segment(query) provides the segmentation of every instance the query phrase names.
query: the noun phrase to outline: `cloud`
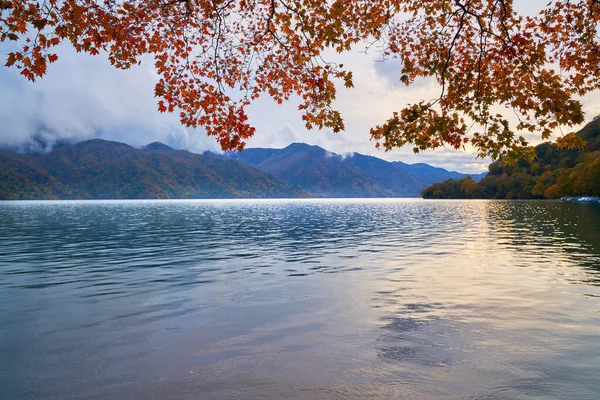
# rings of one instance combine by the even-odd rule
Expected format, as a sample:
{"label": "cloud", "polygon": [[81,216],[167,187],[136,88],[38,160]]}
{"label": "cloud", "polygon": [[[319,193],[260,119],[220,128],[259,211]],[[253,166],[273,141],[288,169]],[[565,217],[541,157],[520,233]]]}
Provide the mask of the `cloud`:
{"label": "cloud", "polygon": [[[0,68],[0,118],[3,122],[0,138],[0,146],[34,145],[41,142],[51,144],[60,140],[79,140],[97,137],[125,142],[135,146],[140,146],[153,141],[162,141],[174,146],[196,150],[217,149],[217,144],[200,130],[194,131],[183,128],[175,114],[158,113],[153,93],[156,76],[149,62],[124,71],[114,69],[105,58],[79,54],[66,45],[58,49],[59,61],[49,67],[47,75],[35,83],[24,80],[15,69]],[[5,54],[9,47],[3,45],[0,49],[0,54]]]}
{"label": "cloud", "polygon": [[402,66],[402,64],[400,60],[396,58],[392,59],[385,59],[377,57],[373,60],[376,74],[378,75],[378,77],[386,81],[390,86],[395,87],[402,87],[406,86],[400,81],[400,73]]}

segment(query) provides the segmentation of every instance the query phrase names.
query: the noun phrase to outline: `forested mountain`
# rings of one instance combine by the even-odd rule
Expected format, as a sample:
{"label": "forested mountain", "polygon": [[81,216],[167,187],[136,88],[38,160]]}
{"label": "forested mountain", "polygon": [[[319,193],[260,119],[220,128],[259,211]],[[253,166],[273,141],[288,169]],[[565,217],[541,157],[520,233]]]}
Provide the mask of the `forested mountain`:
{"label": "forested mountain", "polygon": [[492,163],[489,167],[489,174],[478,184],[470,179],[450,180],[435,184],[425,189],[421,194],[426,198],[479,198],[512,199],[557,198],[565,196],[600,196],[600,117],[597,117],[576,134],[586,141],[585,149],[578,150],[560,149],[553,143],[542,143],[535,148],[537,157],[532,163],[522,160],[511,166],[505,165],[501,161]]}
{"label": "forested mountain", "polygon": [[[283,149],[249,148],[240,153],[228,153],[228,156],[275,175],[287,184],[299,186],[315,197],[403,197],[418,196],[422,189],[433,182],[443,179],[465,177],[469,175],[449,171],[424,164],[411,165],[400,162],[389,162],[375,157],[354,153],[347,155],[340,155],[329,152],[322,148],[301,143],[294,143]],[[481,175],[474,175],[478,180]]]}
{"label": "forested mountain", "polygon": [[306,193],[300,189],[285,184],[272,175],[258,170],[240,162],[209,155],[201,155],[173,149],[159,143],[150,144],[143,149],[137,149],[121,143],[96,139],[56,148],[45,155],[24,155],[0,150],[0,199],[125,199],[148,198],[229,198],[252,197],[307,197]]}
{"label": "forested mountain", "polygon": [[211,153],[199,154],[174,149],[161,143],[151,143],[140,150],[121,143],[96,139],[73,144],[64,144],[47,153],[21,154],[10,151],[0,151],[0,199],[89,199],[166,198],[318,197],[414,197],[435,178],[466,177],[466,175],[423,164],[410,165],[399,162],[391,162],[356,153],[344,156],[329,152],[317,146],[295,143],[283,149],[247,149],[241,153],[215,154]]}

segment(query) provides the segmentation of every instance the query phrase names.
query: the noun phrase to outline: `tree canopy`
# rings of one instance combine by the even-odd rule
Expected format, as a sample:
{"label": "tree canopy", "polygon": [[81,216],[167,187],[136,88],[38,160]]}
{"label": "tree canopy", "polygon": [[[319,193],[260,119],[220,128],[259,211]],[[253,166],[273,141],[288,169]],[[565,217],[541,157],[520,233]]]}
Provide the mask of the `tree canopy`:
{"label": "tree canopy", "polygon": [[[247,106],[263,94],[281,103],[297,95],[301,100],[299,108],[307,128],[326,128],[338,132],[344,130],[344,120],[333,104],[340,86],[353,87],[352,70],[322,58],[325,51],[348,52],[358,45],[375,46],[384,58],[400,59],[398,79],[408,86],[421,79],[432,78],[440,84],[439,96],[407,105],[398,105],[399,110],[369,132],[378,145],[387,150],[409,144],[417,151],[444,146],[459,148],[470,142],[481,156],[533,157],[534,152],[522,135],[535,131],[545,140],[559,127],[581,124],[584,120],[580,97],[600,87],[599,0],[553,0],[535,16],[517,13],[511,0],[63,0],[0,0],[0,41],[16,41],[18,49],[9,53],[5,65],[19,69],[23,76],[33,81],[45,75],[48,64],[58,61],[56,46],[67,41],[78,51],[106,56],[116,68],[129,68],[150,54],[159,77],[155,90],[160,112],[178,112],[184,126],[204,127],[208,135],[215,136],[223,149],[241,149],[255,131],[246,113]],[[557,141],[561,147],[581,147],[579,136],[567,134]]]}
{"label": "tree canopy", "polygon": [[535,147],[536,159],[532,163],[524,159],[519,160],[512,165],[508,165],[500,160],[490,164],[488,173],[478,184],[471,179],[447,180],[430,186],[423,190],[422,194],[424,198],[466,199],[479,198],[506,199],[532,199],[555,198],[570,196],[600,196],[600,117],[599,115],[576,134],[586,144],[583,149],[558,148],[556,144],[545,142]]}

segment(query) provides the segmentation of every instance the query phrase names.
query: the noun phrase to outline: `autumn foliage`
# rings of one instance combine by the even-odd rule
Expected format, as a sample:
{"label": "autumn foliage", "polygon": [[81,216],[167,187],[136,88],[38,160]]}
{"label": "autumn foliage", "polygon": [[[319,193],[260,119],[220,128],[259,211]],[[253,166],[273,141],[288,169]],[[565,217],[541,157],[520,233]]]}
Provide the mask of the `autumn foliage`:
{"label": "autumn foliage", "polygon": [[[352,71],[322,58],[326,49],[344,53],[362,45],[377,50],[384,59],[397,58],[402,62],[397,78],[408,86],[424,78],[436,79],[440,87],[439,96],[404,106],[370,132],[377,145],[389,149],[409,144],[417,151],[444,146],[459,148],[470,142],[482,156],[500,157],[504,155],[531,158],[534,154],[523,135],[531,131],[546,139],[559,127],[578,125],[585,119],[579,97],[600,87],[600,45],[597,34],[600,11],[599,0],[553,0],[536,15],[521,15],[513,9],[513,0],[89,0],[0,0],[0,41],[15,41],[19,49],[9,53],[5,65],[19,69],[22,75],[33,81],[45,75],[48,64],[58,61],[56,46],[66,41],[78,51],[106,56],[116,68],[128,68],[150,55],[160,79],[154,88],[160,112],[179,112],[183,125],[204,127],[208,134],[216,137],[223,149],[241,149],[255,131],[245,111],[250,103],[265,94],[280,103],[297,95],[306,127],[341,131],[345,128],[341,114],[333,107],[338,87],[353,87]],[[558,143],[564,147],[581,147],[577,135],[565,135]]]}
{"label": "autumn foliage", "polygon": [[509,166],[501,159],[490,164],[488,174],[478,183],[471,179],[447,180],[430,186],[423,190],[422,194],[424,198],[464,198],[468,199],[479,198],[504,199],[538,199],[577,196],[600,196],[600,115],[575,134],[584,145],[582,149],[561,148],[556,144],[546,142],[535,147],[536,156],[534,162],[521,159]]}

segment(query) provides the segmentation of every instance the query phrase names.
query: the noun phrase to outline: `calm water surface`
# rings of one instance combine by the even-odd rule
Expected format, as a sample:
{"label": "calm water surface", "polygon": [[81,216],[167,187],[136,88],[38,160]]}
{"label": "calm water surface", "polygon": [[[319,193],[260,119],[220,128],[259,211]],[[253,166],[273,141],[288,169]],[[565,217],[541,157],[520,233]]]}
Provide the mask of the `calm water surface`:
{"label": "calm water surface", "polygon": [[600,399],[600,206],[552,202],[379,200],[295,201],[4,202],[0,204],[0,398],[4,400],[141,399]]}

